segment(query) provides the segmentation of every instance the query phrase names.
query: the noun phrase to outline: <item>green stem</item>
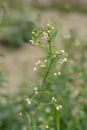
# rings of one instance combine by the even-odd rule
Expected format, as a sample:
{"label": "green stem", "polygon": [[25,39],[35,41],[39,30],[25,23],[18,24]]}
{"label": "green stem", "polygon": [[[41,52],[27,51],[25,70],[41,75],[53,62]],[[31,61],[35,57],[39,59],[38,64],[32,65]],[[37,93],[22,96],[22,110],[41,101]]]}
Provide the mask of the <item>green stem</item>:
{"label": "green stem", "polygon": [[[38,101],[38,108],[40,106],[41,96],[42,98],[43,91],[45,88],[45,86],[46,80],[49,74],[53,61],[53,59],[50,59],[50,61],[48,69],[45,74],[44,78],[43,79],[41,90],[40,95]],[[49,37],[49,42],[48,40],[50,54],[52,57],[52,49],[50,39],[50,35]],[[35,118],[36,116],[36,112],[37,114],[38,110],[37,108],[35,112]]]}
{"label": "green stem", "polygon": [[[40,105],[41,99],[43,94],[43,90],[45,90],[45,84],[48,76],[53,62],[53,57],[52,59],[51,57],[50,62],[48,68],[44,76],[41,89],[38,101],[38,106],[36,110],[35,109],[35,113],[34,118],[36,118],[38,110],[38,108]],[[52,50],[50,38],[50,34],[49,37],[49,41],[48,39],[49,48],[50,56],[52,57]]]}
{"label": "green stem", "polygon": [[42,93],[45,88],[45,83],[47,78],[50,71],[50,70],[53,60],[51,60],[47,71],[44,77],[42,85],[42,89],[40,94],[39,101],[40,102],[42,95]]}
{"label": "green stem", "polygon": [[55,113],[56,119],[56,130],[60,130],[60,116],[59,112],[61,111],[57,110],[56,111],[56,115]]}
{"label": "green stem", "polygon": [[[48,70],[47,71],[45,75],[42,83],[42,87],[38,101],[38,107],[40,106],[41,96],[42,98],[43,91],[45,88],[45,83],[48,75],[50,71],[51,66],[53,62],[53,59],[51,59]],[[36,109],[34,117],[36,117],[38,110],[39,109]]]}
{"label": "green stem", "polygon": [[52,56],[52,48],[50,39],[50,35],[47,36],[49,36],[48,45],[49,43],[49,49]]}
{"label": "green stem", "polygon": [[[39,105],[42,95],[42,93],[45,88],[45,83],[47,78],[50,71],[51,66],[53,62],[53,59],[50,59],[50,63],[47,71],[44,77],[42,84],[42,89],[40,93],[40,97],[39,98],[38,103]],[[49,40],[48,41],[50,54],[52,57],[52,50],[50,38],[50,35],[47,36],[49,36]]]}

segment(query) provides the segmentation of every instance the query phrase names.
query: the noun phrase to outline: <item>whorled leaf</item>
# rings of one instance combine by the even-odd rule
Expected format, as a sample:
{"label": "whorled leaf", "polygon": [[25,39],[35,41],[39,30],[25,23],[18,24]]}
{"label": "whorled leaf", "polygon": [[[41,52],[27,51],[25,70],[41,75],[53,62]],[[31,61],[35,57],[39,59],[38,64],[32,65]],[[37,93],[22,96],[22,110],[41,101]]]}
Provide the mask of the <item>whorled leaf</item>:
{"label": "whorled leaf", "polygon": [[52,42],[53,42],[57,35],[58,31],[56,31],[51,35],[50,40]]}

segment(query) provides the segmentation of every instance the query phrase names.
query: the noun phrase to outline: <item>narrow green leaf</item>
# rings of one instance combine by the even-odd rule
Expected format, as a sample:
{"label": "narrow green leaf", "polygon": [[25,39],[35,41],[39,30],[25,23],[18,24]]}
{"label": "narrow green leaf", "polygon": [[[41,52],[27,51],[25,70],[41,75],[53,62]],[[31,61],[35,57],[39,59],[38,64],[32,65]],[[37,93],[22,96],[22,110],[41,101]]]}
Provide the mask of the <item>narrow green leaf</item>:
{"label": "narrow green leaf", "polygon": [[55,31],[50,38],[50,41],[53,42],[56,37],[57,33],[57,31]]}
{"label": "narrow green leaf", "polygon": [[33,120],[33,130],[36,130],[36,123],[34,117]]}
{"label": "narrow green leaf", "polygon": [[49,91],[43,91],[43,93],[46,93],[53,96],[53,93]]}
{"label": "narrow green leaf", "polygon": [[31,117],[30,116],[27,112],[25,113],[29,124],[31,124]]}

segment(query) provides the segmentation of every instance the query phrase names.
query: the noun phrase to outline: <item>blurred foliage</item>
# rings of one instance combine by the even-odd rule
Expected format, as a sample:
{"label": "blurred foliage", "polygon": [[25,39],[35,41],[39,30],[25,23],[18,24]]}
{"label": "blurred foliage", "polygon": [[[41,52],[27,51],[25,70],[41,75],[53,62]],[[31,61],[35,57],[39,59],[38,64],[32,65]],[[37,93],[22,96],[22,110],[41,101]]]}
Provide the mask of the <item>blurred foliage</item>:
{"label": "blurred foliage", "polygon": [[67,3],[63,4],[59,4],[58,6],[55,5],[51,8],[57,9],[64,12],[69,12],[76,11],[82,13],[87,13],[87,5],[83,5],[75,4],[74,5]]}
{"label": "blurred foliage", "polygon": [[[16,130],[14,129],[18,130],[22,130],[24,126],[25,124],[26,126],[25,118],[21,117],[20,117],[19,113],[22,112],[26,113],[25,112],[29,110],[27,103],[26,105],[25,99],[28,95],[30,93],[27,93],[27,92],[23,90],[22,91],[22,86],[20,86],[21,88],[20,92],[17,93],[12,96],[3,92],[1,93],[0,91],[0,129],[3,130]],[[2,82],[4,82],[3,78],[1,77],[3,76],[0,72],[0,78],[1,80],[0,80],[0,84],[1,86]],[[25,89],[26,91],[27,86],[27,84],[23,84],[21,85],[25,85]]]}
{"label": "blurred foliage", "polygon": [[[18,1],[20,0],[13,2],[15,1],[7,1],[3,0],[5,1],[0,1],[0,6],[1,4],[0,8],[1,10],[0,14],[1,12],[0,19],[0,42],[3,44],[8,45],[13,47],[17,47],[21,46],[24,42],[28,42],[29,43],[30,38],[31,40],[31,33],[35,26],[35,25],[32,21],[27,19],[28,18],[24,18],[24,14],[26,17],[25,11],[25,7],[24,5],[22,9],[21,5],[23,5],[22,1]],[[13,7],[14,5],[14,9]]]}
{"label": "blurred foliage", "polygon": [[0,36],[1,34],[0,39],[1,43],[7,45],[8,46],[9,45],[10,46],[17,47],[21,46],[24,42],[28,42],[29,43],[30,38],[31,40],[31,33],[35,25],[34,26],[33,22],[29,21],[21,21],[23,22],[18,21],[18,23],[16,20],[16,23],[14,22],[15,23],[11,22],[13,23],[9,22],[11,23],[8,22],[3,25],[0,25],[1,31],[1,32]]}
{"label": "blurred foliage", "polygon": [[33,6],[42,10],[46,9],[44,10],[48,9],[46,10],[51,9],[55,9],[60,11],[65,12],[77,11],[81,13],[87,13],[87,2],[86,5],[83,1],[82,3],[84,4],[79,3],[79,1],[75,3],[76,2],[73,2],[73,0],[72,1],[72,3],[70,0],[69,2],[65,1],[59,1],[55,0],[54,2],[54,0],[50,2],[51,3],[44,1],[46,2],[42,1],[38,1],[38,0],[36,1],[38,2],[34,2],[37,0],[33,0],[32,2],[31,2]]}
{"label": "blurred foliage", "polygon": [[30,38],[31,40],[31,33],[35,25],[34,26],[33,22],[29,21],[8,21],[6,22],[2,25],[1,23],[1,35],[0,39],[1,43],[2,43],[8,46],[8,45],[11,46],[16,47],[20,47],[24,42],[28,42],[29,43]]}
{"label": "blurred foliage", "polygon": [[25,42],[29,42],[29,39],[30,41],[32,36],[31,33],[35,26],[34,26],[33,22],[28,21],[28,22],[23,23],[23,25],[21,25],[21,33],[22,37]]}
{"label": "blurred foliage", "polygon": [[14,0],[16,1],[12,0],[7,0],[8,4],[10,8],[17,8],[15,9],[22,7],[23,7],[23,0]]}

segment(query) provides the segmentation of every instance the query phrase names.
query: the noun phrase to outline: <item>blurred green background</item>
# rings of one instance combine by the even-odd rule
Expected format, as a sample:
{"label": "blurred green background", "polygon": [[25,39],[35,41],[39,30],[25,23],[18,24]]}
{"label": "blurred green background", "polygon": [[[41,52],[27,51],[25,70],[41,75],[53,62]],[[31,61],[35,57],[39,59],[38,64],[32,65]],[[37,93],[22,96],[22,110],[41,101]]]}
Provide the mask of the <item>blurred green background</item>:
{"label": "blurred green background", "polygon": [[[34,65],[37,59],[40,59],[44,55],[41,50],[37,48],[30,44],[29,40],[31,39],[31,33],[34,28],[39,26],[41,27],[49,23],[53,25],[58,31],[58,35],[55,41],[55,45],[58,50],[63,49],[68,53],[68,62],[59,68],[62,74],[61,76],[56,79],[53,85],[54,87],[53,91],[61,104],[62,104],[63,108],[60,113],[61,126],[61,130],[87,130],[87,0],[78,1],[80,0],[59,0],[61,1],[55,0],[23,0],[0,0],[0,130],[27,130],[26,125],[27,127],[27,122],[24,116],[20,116],[19,113],[21,112],[23,113],[32,111],[35,108],[30,108],[28,104],[26,103],[25,99],[30,96],[32,91],[32,87],[34,86],[36,81],[35,74],[33,71]],[[45,117],[47,120],[47,124],[51,123],[54,119],[54,112],[51,110],[54,109],[50,106],[49,108],[43,108],[42,113],[39,113],[40,121],[44,121]],[[50,126],[49,130],[55,130],[54,126]],[[45,109],[44,115],[42,114]],[[49,112],[46,110],[49,109]]]}

